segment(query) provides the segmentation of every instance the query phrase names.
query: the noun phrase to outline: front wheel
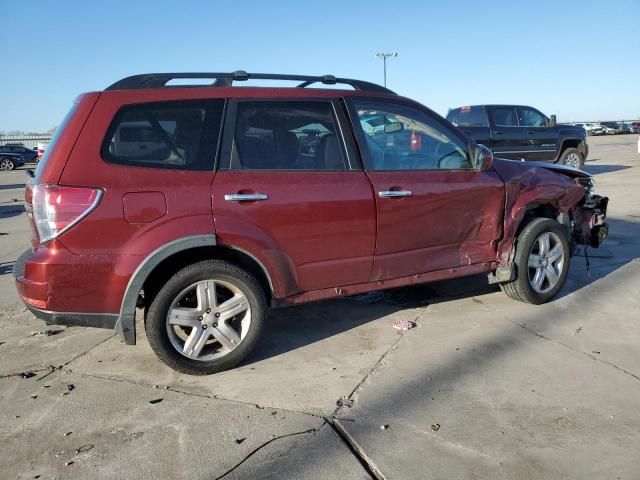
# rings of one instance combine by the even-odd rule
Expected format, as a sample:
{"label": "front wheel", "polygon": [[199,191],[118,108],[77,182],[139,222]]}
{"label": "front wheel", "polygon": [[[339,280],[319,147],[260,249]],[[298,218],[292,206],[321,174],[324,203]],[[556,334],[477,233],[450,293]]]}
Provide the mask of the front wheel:
{"label": "front wheel", "polygon": [[525,226],[518,238],[514,262],[517,275],[515,280],[500,285],[501,289],[511,298],[524,302],[534,304],[542,304],[553,298],[563,286],[568,272],[570,256],[570,249],[565,227],[554,220],[546,218],[536,218]]}
{"label": "front wheel", "polygon": [[3,158],[1,159],[0,160],[0,170],[5,171],[7,171],[15,169],[15,164],[11,159],[7,158]]}
{"label": "front wheel", "polygon": [[219,260],[209,260],[187,266],[174,275],[159,292],[153,301],[147,314],[145,327],[150,346],[161,361],[179,372],[195,375],[206,375],[233,368],[246,357],[256,344],[261,332],[267,304],[264,291],[254,277],[247,272],[227,262]]}
{"label": "front wheel", "polygon": [[580,152],[575,148],[567,148],[562,152],[560,160],[558,163],[566,165],[572,167],[580,169],[584,167],[584,158]]}

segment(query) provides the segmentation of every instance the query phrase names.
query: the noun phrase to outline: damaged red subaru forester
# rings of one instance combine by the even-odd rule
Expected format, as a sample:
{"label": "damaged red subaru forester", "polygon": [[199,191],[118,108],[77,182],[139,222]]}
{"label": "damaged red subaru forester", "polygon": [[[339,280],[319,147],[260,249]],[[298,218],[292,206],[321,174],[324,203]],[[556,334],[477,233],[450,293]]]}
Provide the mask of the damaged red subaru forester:
{"label": "damaged red subaru forester", "polygon": [[[115,329],[128,344],[135,344],[135,317],[137,308],[153,351],[170,367],[189,374],[210,374],[233,367],[248,355],[259,339],[268,306],[298,303],[486,272],[513,299],[536,304],[548,301],[560,290],[566,278],[573,244],[597,246],[607,237],[606,213],[608,198],[594,194],[590,174],[569,167],[498,159],[430,109],[372,83],[333,77],[237,73],[144,74],[123,79],[101,92],[86,93],[77,98],[26,188],[27,213],[33,230],[32,245],[15,264],[14,273],[20,298],[35,315],[49,323]],[[298,87],[237,87],[248,79],[298,81]],[[212,79],[209,85],[170,86],[177,79]],[[317,84],[344,84],[346,89],[309,88]]]}

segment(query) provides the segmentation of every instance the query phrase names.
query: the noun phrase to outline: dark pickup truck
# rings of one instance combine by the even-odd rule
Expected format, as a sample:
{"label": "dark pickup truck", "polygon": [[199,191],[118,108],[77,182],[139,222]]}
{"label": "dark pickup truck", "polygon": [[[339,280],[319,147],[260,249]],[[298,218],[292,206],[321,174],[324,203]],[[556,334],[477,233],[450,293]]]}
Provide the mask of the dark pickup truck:
{"label": "dark pickup truck", "polygon": [[586,132],[583,128],[570,125],[556,124],[555,114],[549,118],[536,109],[528,106],[514,105],[477,105],[475,106],[466,106],[450,109],[447,115],[448,120],[477,142],[484,145],[493,151],[496,156],[511,159],[554,162],[582,169],[588,153]]}

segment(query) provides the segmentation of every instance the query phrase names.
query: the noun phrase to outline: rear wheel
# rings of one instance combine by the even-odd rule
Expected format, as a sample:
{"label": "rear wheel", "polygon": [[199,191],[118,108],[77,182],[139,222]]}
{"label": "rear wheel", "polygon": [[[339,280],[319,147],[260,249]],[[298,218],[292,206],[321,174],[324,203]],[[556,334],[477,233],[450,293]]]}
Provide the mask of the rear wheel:
{"label": "rear wheel", "polygon": [[559,163],[576,168],[584,168],[584,159],[580,152],[575,148],[566,148],[562,153]]}
{"label": "rear wheel", "polygon": [[569,245],[565,227],[554,220],[543,218],[538,218],[528,223],[519,236],[514,261],[517,277],[514,281],[501,284],[501,288],[509,297],[526,303],[539,304],[545,303],[555,296],[564,284],[568,271],[570,255]]}
{"label": "rear wheel", "polygon": [[253,276],[241,269],[227,262],[219,260],[209,260],[190,265],[176,273],[157,294],[148,311],[145,327],[150,345],[161,361],[179,372],[196,375],[207,375],[232,368],[246,357],[258,341],[266,312],[266,300],[264,292]]}
{"label": "rear wheel", "polygon": [[0,170],[5,171],[7,171],[15,169],[15,164],[12,159],[7,158],[3,158],[1,159],[0,160]]}

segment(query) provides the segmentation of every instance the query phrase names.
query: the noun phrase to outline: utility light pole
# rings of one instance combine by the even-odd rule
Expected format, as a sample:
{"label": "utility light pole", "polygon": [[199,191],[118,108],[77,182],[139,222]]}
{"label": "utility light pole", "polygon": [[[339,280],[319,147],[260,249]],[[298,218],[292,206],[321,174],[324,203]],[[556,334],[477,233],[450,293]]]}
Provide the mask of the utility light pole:
{"label": "utility light pole", "polygon": [[387,67],[386,69],[387,58],[392,57],[397,57],[398,53],[396,52],[392,52],[394,53],[376,53],[376,57],[381,58],[383,61],[384,77],[384,85],[386,88],[387,82]]}

